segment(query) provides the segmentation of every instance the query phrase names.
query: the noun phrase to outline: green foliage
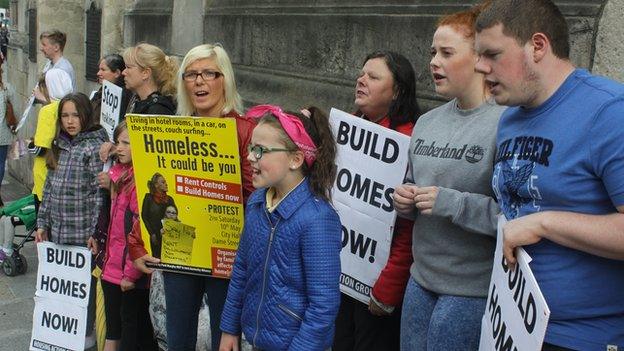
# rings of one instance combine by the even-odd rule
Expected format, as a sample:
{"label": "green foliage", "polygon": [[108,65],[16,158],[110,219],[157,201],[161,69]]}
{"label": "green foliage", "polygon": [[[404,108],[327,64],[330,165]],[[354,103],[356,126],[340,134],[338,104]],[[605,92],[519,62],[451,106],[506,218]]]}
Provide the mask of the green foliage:
{"label": "green foliage", "polygon": [[10,1],[8,0],[0,0],[0,8],[2,8],[9,9],[9,5]]}

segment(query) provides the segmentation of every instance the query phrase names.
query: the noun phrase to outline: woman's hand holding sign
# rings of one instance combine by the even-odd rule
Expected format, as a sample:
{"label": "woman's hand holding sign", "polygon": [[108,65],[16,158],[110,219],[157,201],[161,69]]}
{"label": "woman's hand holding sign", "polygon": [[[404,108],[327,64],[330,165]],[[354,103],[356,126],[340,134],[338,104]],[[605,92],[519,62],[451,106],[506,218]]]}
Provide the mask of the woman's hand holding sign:
{"label": "woman's hand holding sign", "polygon": [[133,261],[133,263],[134,267],[143,272],[147,274],[151,274],[154,270],[148,267],[147,267],[146,263],[160,263],[160,259],[154,257],[148,254],[145,255]]}

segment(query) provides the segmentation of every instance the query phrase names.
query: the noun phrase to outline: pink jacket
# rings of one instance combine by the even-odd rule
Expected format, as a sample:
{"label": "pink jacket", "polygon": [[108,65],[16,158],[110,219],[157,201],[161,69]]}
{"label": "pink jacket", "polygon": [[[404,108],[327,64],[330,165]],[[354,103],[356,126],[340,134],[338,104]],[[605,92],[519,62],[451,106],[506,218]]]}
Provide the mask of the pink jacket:
{"label": "pink jacket", "polygon": [[108,282],[119,285],[123,277],[135,283],[137,288],[147,288],[147,276],[132,266],[132,261],[128,253],[128,247],[127,243],[128,237],[134,223],[138,221],[138,205],[133,175],[133,169],[131,165],[115,164],[109,171],[111,182],[115,184],[117,191],[111,191],[111,209],[108,235],[106,243],[106,256],[104,264],[102,279]]}

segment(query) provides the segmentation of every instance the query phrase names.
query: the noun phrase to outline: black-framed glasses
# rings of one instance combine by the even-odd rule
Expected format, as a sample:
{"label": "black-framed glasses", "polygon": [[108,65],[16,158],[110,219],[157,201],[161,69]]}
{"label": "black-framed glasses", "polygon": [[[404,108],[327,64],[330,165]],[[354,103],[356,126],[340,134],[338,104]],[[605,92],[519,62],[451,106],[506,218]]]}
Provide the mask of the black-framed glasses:
{"label": "black-framed glasses", "polygon": [[297,151],[295,150],[284,148],[276,148],[266,147],[259,145],[255,145],[249,144],[248,147],[248,151],[256,160],[260,160],[262,158],[263,154],[273,152],[288,152]]}
{"label": "black-framed glasses", "polygon": [[190,71],[182,73],[182,77],[185,81],[192,82],[196,81],[197,77],[201,76],[204,81],[212,81],[218,78],[224,74],[222,73],[217,71],[207,70],[203,70],[199,72],[195,71]]}

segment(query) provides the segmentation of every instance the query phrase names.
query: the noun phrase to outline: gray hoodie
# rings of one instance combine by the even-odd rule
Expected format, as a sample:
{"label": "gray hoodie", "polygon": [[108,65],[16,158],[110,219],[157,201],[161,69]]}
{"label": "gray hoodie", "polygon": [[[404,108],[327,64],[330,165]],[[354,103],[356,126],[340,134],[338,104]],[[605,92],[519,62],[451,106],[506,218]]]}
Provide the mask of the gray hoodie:
{"label": "gray hoodie", "polygon": [[475,297],[486,297],[490,279],[496,239],[496,216],[500,211],[492,190],[491,182],[495,152],[495,140],[498,121],[505,108],[488,102],[472,110],[461,110],[457,108],[457,101],[453,100],[421,116],[414,128],[410,143],[410,168],[408,172],[408,181],[418,186],[436,186],[440,188],[431,216],[414,213],[413,248],[414,261],[410,270],[412,277],[424,288],[439,294]]}

